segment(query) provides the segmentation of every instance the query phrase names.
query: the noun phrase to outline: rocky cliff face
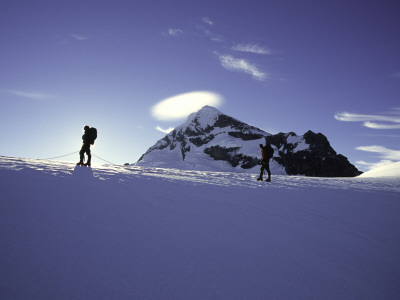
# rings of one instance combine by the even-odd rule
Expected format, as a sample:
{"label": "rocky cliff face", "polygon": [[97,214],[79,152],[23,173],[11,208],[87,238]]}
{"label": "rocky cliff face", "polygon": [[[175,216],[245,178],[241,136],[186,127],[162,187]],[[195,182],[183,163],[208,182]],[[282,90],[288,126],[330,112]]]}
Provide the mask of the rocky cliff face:
{"label": "rocky cliff face", "polygon": [[324,134],[309,131],[302,136],[298,136],[294,133],[281,133],[273,135],[223,114],[213,107],[206,106],[196,113],[189,116],[186,122],[176,128],[153,146],[138,160],[137,165],[157,166],[172,168],[203,170],[249,172],[258,172],[259,168],[260,155],[259,144],[270,143],[275,151],[270,163],[272,174],[300,175],[328,177],[347,177],[356,176],[361,173],[342,155],[335,153]]}
{"label": "rocky cliff face", "polygon": [[278,156],[273,158],[279,163],[284,166],[285,170],[288,175],[301,175],[323,177],[351,177],[360,175],[362,173],[355,166],[351,164],[345,156],[336,153],[325,136],[320,133],[316,133],[309,131],[302,136],[298,136],[292,132],[287,134],[281,133],[266,137],[266,141],[278,149]]}

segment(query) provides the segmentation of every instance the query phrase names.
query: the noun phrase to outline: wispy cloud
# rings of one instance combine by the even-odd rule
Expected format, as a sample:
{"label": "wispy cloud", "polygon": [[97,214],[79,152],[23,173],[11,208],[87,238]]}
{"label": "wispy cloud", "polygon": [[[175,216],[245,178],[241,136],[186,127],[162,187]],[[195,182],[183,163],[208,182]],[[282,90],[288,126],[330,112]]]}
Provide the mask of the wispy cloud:
{"label": "wispy cloud", "polygon": [[400,124],[386,124],[371,122],[367,121],[366,123],[365,121],[363,125],[368,128],[377,129],[400,129]]}
{"label": "wispy cloud", "polygon": [[396,150],[389,149],[383,146],[373,145],[371,146],[360,146],[355,149],[357,150],[369,152],[376,153],[378,154],[380,158],[387,160],[398,161],[400,161],[400,151]]}
{"label": "wispy cloud", "polygon": [[253,78],[260,81],[265,81],[267,78],[267,74],[258,69],[258,67],[247,60],[246,59],[236,58],[231,55],[226,54],[222,55],[217,54],[219,58],[222,67],[223,67],[228,70],[233,71],[237,71],[246,73],[252,75]]}
{"label": "wispy cloud", "polygon": [[400,116],[396,116],[376,115],[368,115],[343,112],[344,113],[339,113],[335,114],[335,118],[340,121],[354,122],[367,121],[375,121],[396,122],[400,122]]}
{"label": "wispy cloud", "polygon": [[363,168],[362,169],[366,168],[368,170],[376,169],[384,166],[389,165],[393,163],[393,161],[389,160],[381,160],[378,162],[373,163],[362,161],[356,161],[355,163],[359,169]]}
{"label": "wispy cloud", "polygon": [[[335,114],[335,119],[339,121],[350,122],[362,122],[363,126],[368,128],[380,130],[400,129],[400,111],[399,107],[397,107],[384,114],[361,114],[345,112]],[[370,170],[392,163],[395,161],[400,161],[400,151],[389,149],[383,146],[374,145],[370,146],[362,146],[356,147],[356,150],[373,153],[379,158],[379,162],[373,162],[357,161],[356,164],[361,167]],[[390,137],[399,137],[394,135]]]}
{"label": "wispy cloud", "polygon": [[213,25],[213,21],[212,21],[207,17],[203,17],[203,19],[202,19],[204,23],[205,23],[211,26]]}
{"label": "wispy cloud", "polygon": [[78,41],[82,41],[90,39],[89,38],[89,37],[81,35],[75,34],[71,34],[71,37],[76,40]]}
{"label": "wispy cloud", "polygon": [[224,40],[223,36],[216,34],[212,32],[208,29],[203,26],[199,25],[197,25],[196,28],[200,31],[207,37],[211,40],[215,42],[221,43],[225,41]]}
{"label": "wispy cloud", "polygon": [[4,90],[2,91],[8,94],[20,97],[36,100],[42,100],[50,97],[50,95],[42,93],[33,92],[29,92],[14,90]]}
{"label": "wispy cloud", "polygon": [[272,54],[272,51],[269,49],[265,47],[260,46],[257,44],[237,44],[232,47],[232,50],[240,52],[245,52],[259,54],[267,55],[268,54]]}
{"label": "wispy cloud", "polygon": [[389,112],[387,113],[390,114],[400,115],[400,107],[394,107],[396,108],[391,108],[393,109]]}
{"label": "wispy cloud", "polygon": [[400,151],[396,150],[389,149],[383,146],[373,145],[371,146],[360,146],[355,149],[358,150],[366,152],[376,153],[378,157],[380,160],[377,162],[372,162],[358,161],[355,163],[370,170],[390,164],[394,162],[400,161]]}
{"label": "wispy cloud", "polygon": [[396,138],[400,138],[400,134],[384,134],[378,133],[380,134],[360,134],[360,136],[377,137],[381,137]]}
{"label": "wispy cloud", "polygon": [[157,130],[159,131],[167,134],[174,130],[174,128],[170,127],[168,129],[164,129],[159,126],[157,126],[156,129]]}
{"label": "wispy cloud", "polygon": [[184,34],[183,30],[176,28],[169,28],[166,34],[163,35],[177,37],[182,35]]}
{"label": "wispy cloud", "polygon": [[400,129],[400,108],[394,108],[386,114],[367,115],[363,114],[349,113],[348,112],[336,113],[334,117],[339,121],[352,122],[363,122],[363,126],[368,128],[385,130],[392,129]]}

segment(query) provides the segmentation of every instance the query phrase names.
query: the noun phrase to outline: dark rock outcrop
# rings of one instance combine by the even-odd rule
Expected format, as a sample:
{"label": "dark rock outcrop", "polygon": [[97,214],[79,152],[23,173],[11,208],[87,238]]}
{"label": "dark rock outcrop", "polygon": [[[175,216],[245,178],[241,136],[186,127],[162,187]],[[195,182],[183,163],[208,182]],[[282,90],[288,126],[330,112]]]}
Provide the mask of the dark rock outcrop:
{"label": "dark rock outcrop", "polygon": [[248,169],[252,168],[257,165],[259,165],[259,159],[251,156],[243,155],[242,153],[238,153],[239,147],[233,147],[229,148],[218,146],[214,146],[204,149],[204,153],[212,157],[216,160],[223,160],[228,162],[234,167],[239,166],[244,169]]}
{"label": "dark rock outcrop", "polygon": [[328,140],[323,134],[310,131],[307,131],[303,136],[305,143],[309,145],[308,149],[295,151],[295,145],[287,142],[287,138],[290,137],[297,136],[295,133],[291,132],[287,134],[281,133],[266,137],[266,141],[275,146],[279,151],[279,156],[274,158],[276,161],[285,167],[285,170],[288,175],[300,175],[320,177],[352,177],[360,175],[361,173],[355,166],[351,164],[345,156],[336,153],[330,144]]}

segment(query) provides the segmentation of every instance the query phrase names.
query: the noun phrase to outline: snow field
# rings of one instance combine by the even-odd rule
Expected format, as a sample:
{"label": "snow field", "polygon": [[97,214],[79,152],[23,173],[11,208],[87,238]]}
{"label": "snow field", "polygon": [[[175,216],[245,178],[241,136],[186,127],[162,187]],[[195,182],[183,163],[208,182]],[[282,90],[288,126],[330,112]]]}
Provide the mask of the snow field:
{"label": "snow field", "polygon": [[0,157],[0,288],[1,299],[397,299],[400,294],[400,186],[398,178],[358,178],[336,179],[272,176],[273,183],[256,182],[254,174],[190,171],[136,167],[96,166],[92,169],[65,163],[17,159]]}

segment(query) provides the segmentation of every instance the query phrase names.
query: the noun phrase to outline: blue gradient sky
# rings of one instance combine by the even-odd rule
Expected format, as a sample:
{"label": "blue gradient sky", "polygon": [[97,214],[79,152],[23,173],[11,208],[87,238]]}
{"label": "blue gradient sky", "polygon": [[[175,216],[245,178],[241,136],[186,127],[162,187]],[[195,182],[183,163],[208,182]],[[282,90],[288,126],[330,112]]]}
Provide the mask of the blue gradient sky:
{"label": "blue gradient sky", "polygon": [[[223,100],[217,108],[227,114],[272,133],[293,131],[300,135],[310,129],[325,134],[334,148],[364,171],[383,161],[400,161],[400,6],[397,1],[108,1],[18,1],[4,0],[0,7],[0,155],[36,158],[48,158],[79,150],[83,125],[96,126],[100,134],[92,153],[114,163],[134,162],[165,133],[155,129],[175,127],[185,119],[158,120],[152,113],[152,108],[166,98],[195,91],[207,91],[220,95]],[[78,156],[64,159],[78,161]]]}

